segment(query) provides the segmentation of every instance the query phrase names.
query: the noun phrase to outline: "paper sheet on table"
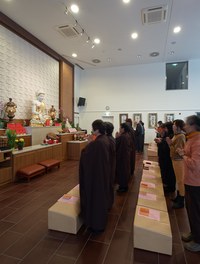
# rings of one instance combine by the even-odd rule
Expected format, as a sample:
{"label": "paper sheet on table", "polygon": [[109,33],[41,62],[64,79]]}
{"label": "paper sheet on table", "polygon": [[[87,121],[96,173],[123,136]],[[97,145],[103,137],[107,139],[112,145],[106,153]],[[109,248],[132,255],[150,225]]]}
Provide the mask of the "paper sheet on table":
{"label": "paper sheet on table", "polygon": [[79,189],[79,184],[75,186],[74,189]]}
{"label": "paper sheet on table", "polygon": [[76,203],[79,198],[77,197],[65,194],[59,199],[58,198],[58,202],[71,203],[71,204]]}
{"label": "paper sheet on table", "polygon": [[151,174],[149,171],[143,170],[143,172],[142,177],[146,178],[155,179],[156,177],[156,176]]}
{"label": "paper sheet on table", "polygon": [[158,221],[160,221],[160,211],[148,208],[143,207],[139,207],[138,214],[140,216],[142,216],[146,218],[152,219]]}
{"label": "paper sheet on table", "polygon": [[157,195],[149,193],[144,192],[140,192],[139,194],[139,198],[142,198],[143,199],[156,201],[157,199]]}
{"label": "paper sheet on table", "polygon": [[146,163],[145,165],[144,163],[144,167],[148,168],[152,168],[152,169],[157,167],[158,166],[154,164],[150,164]]}
{"label": "paper sheet on table", "polygon": [[153,183],[148,182],[144,181],[141,181],[140,186],[146,188],[150,188],[155,189],[155,184]]}

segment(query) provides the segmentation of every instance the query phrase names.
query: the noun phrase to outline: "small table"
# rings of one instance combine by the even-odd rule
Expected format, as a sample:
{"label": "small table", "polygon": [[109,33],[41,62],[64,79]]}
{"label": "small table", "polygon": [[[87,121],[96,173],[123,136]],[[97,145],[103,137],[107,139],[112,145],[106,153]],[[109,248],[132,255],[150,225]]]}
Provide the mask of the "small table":
{"label": "small table", "polygon": [[82,149],[86,148],[85,147],[88,143],[87,139],[86,141],[69,141],[67,142],[68,158],[70,160],[80,160],[80,157]]}

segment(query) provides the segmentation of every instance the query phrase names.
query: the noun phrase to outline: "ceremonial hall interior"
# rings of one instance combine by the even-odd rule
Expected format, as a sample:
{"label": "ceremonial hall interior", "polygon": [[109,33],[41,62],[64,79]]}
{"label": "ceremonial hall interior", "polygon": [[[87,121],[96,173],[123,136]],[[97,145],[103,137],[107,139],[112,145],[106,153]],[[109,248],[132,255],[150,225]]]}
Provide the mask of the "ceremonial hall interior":
{"label": "ceremonial hall interior", "polygon": [[[157,132],[155,128],[159,120],[165,122],[180,119],[184,120],[191,115],[200,115],[199,99],[200,95],[200,81],[199,77],[200,59],[199,16],[200,2],[196,0],[116,0],[76,0],[0,0],[0,205],[0,264],[29,264],[33,263],[68,264],[200,264],[200,252],[191,252],[185,249],[181,237],[182,233],[190,233],[190,228],[186,208],[172,209],[173,193],[164,193],[158,162],[157,146],[154,141]],[[91,232],[82,222],[80,215],[79,176],[79,163],[82,150],[89,144],[86,138],[92,131],[92,122],[97,119],[112,123],[114,127],[113,136],[118,132],[120,126],[129,117],[133,122],[133,129],[139,120],[143,121],[145,130],[144,149],[142,153],[136,153],[135,170],[128,183],[128,192],[117,193],[118,184],[114,185],[114,203],[109,211],[105,231],[98,233]],[[149,182],[158,188],[146,198],[142,197]],[[71,8],[73,4],[77,4],[78,11]],[[39,114],[38,108],[44,109],[45,113]],[[157,195],[159,200],[153,201]],[[151,216],[145,214],[152,211]],[[151,176],[145,169],[152,172]]]}

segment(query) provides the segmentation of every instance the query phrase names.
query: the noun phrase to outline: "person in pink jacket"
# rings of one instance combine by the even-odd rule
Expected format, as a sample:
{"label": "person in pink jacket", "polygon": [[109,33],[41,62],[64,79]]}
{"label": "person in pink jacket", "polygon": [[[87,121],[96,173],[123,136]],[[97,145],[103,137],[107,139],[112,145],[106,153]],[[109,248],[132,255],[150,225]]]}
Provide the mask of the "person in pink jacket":
{"label": "person in pink jacket", "polygon": [[185,243],[184,246],[187,250],[191,251],[196,252],[200,251],[200,119],[197,115],[194,115],[187,117],[186,122],[184,128],[187,136],[187,140],[184,149],[178,149],[179,155],[183,157],[184,163],[184,173],[185,195],[185,200],[186,206],[190,227],[191,233],[182,235],[182,239]]}

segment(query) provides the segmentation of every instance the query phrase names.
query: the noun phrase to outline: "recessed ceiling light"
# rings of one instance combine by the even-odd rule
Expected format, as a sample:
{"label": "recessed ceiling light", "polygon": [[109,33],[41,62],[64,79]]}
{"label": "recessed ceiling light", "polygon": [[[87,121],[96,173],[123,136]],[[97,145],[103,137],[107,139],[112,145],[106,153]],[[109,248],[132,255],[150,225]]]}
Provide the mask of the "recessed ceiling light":
{"label": "recessed ceiling light", "polygon": [[133,39],[137,39],[138,35],[135,31],[134,33],[131,34],[131,36]]}
{"label": "recessed ceiling light", "polygon": [[159,56],[159,52],[154,52],[150,53],[151,58],[152,57],[156,57]]}
{"label": "recessed ceiling light", "polygon": [[72,57],[76,58],[78,56],[76,55],[78,54],[74,53],[73,52]]}
{"label": "recessed ceiling light", "polygon": [[137,58],[140,59],[142,58],[142,55],[137,55]]}
{"label": "recessed ceiling light", "polygon": [[181,31],[181,27],[179,26],[178,26],[174,28],[173,32],[175,33],[179,33]]}
{"label": "recessed ceiling light", "polygon": [[124,0],[122,1],[126,4],[130,2],[130,0]]}
{"label": "recessed ceiling light", "polygon": [[95,44],[99,44],[100,43],[100,39],[99,38],[95,38],[94,41]]}
{"label": "recessed ceiling light", "polygon": [[93,59],[92,62],[95,63],[99,63],[102,62],[98,59]]}
{"label": "recessed ceiling light", "polygon": [[175,52],[174,51],[170,51],[170,55],[173,55]]}
{"label": "recessed ceiling light", "polygon": [[71,11],[74,13],[78,13],[79,12],[79,8],[78,5],[74,4],[73,3],[70,7]]}

